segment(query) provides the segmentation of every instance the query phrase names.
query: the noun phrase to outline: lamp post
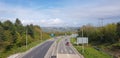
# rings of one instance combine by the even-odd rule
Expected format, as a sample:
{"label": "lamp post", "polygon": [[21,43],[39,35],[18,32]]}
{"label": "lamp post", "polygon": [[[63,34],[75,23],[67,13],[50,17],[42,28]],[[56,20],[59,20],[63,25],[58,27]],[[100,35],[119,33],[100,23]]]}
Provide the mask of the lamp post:
{"label": "lamp post", "polygon": [[[82,39],[83,44],[82,42],[82,50],[83,48],[82,52],[84,53],[84,43]],[[84,26],[82,29],[82,38],[84,35],[83,34]]]}
{"label": "lamp post", "polygon": [[27,47],[27,39],[28,41],[27,37],[27,32],[28,34],[27,29],[26,27],[26,49]]}
{"label": "lamp post", "polygon": [[42,31],[41,29],[40,33],[41,43],[42,41]]}

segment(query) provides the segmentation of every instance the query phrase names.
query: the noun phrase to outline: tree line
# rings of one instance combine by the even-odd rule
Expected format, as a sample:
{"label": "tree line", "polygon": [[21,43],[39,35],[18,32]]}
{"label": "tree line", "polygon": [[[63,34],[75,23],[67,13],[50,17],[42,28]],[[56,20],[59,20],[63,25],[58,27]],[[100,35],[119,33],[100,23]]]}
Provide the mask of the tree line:
{"label": "tree line", "polygon": [[41,33],[40,32],[44,33],[43,34],[43,36],[41,37],[45,38],[41,40],[47,40],[45,39],[49,38],[48,34],[44,32],[42,32],[41,28],[39,26],[31,24],[24,26],[18,18],[15,20],[15,23],[13,23],[9,20],[7,20],[3,22],[0,21],[0,52],[7,51],[13,48],[14,47],[20,47],[25,45],[26,43],[25,44],[26,40],[25,42],[26,38],[26,33],[27,35],[28,41],[28,45],[30,43],[41,39],[40,35]]}
{"label": "tree line", "polygon": [[115,25],[115,23],[104,25],[106,26],[101,26],[99,27],[93,26],[89,24],[90,25],[85,25],[81,27],[78,31],[79,36],[81,37],[82,35],[82,30],[83,32],[84,37],[88,37],[89,39],[89,43],[93,44],[94,45],[109,44],[107,45],[113,44],[119,42],[120,42],[120,22],[117,23]]}

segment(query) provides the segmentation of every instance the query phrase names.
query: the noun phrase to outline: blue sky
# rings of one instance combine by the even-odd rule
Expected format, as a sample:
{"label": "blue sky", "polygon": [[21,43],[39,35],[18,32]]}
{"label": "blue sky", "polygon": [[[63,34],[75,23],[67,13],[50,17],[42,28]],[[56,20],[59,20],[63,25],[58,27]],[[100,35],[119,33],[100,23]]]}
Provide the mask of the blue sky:
{"label": "blue sky", "polygon": [[119,22],[120,20],[120,0],[0,0],[0,20],[3,21],[7,20],[8,19],[14,22],[16,18],[19,18],[22,22],[24,25],[32,23],[36,25],[39,25],[43,27],[57,26],[59,27],[64,26],[68,26],[75,27],[84,25],[89,24],[95,25],[96,26],[100,26],[100,19],[105,19],[103,20],[104,24]]}

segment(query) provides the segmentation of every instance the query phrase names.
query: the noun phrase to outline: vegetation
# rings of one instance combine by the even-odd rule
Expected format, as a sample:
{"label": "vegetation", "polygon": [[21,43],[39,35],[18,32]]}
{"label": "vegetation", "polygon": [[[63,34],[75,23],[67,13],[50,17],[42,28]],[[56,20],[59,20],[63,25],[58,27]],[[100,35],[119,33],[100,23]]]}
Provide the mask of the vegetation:
{"label": "vegetation", "polygon": [[[106,25],[105,26],[97,27],[90,25],[86,25],[80,28],[78,31],[79,36],[82,36],[82,30],[83,32],[84,37],[88,37],[89,38],[89,42],[92,46],[96,46],[101,49],[106,51],[110,51],[109,52],[113,50],[113,51],[118,50],[115,52],[119,52],[117,53],[118,55],[120,52],[119,53],[120,49],[120,44],[119,46],[120,42],[120,22],[116,23],[118,24],[113,24],[115,23]],[[120,57],[120,56],[118,56],[116,56],[116,54],[114,54],[116,57]],[[113,53],[112,51],[111,53]]]}
{"label": "vegetation", "polygon": [[71,41],[73,45],[78,51],[80,53],[86,58],[111,58],[113,57],[99,50],[97,50],[91,46],[84,46],[84,53],[82,50],[82,46],[76,45],[73,43],[76,41],[75,38],[72,38]]}
{"label": "vegetation", "polygon": [[[26,35],[28,39],[27,42],[28,46],[27,50],[28,49],[30,48],[28,47],[33,47],[35,45],[35,41],[37,44],[41,42],[41,37],[40,38],[41,33],[41,31],[43,35],[42,36],[43,39],[42,40],[43,41],[49,38],[48,33],[43,32],[42,31],[40,27],[36,25],[31,24],[29,25],[23,26],[23,25],[19,19],[17,18],[15,22],[15,23],[10,22],[12,21],[7,20],[3,22],[0,22],[0,58],[5,58],[9,55],[15,53],[25,51],[26,49],[24,49],[26,44]],[[16,49],[16,51],[13,50]]]}

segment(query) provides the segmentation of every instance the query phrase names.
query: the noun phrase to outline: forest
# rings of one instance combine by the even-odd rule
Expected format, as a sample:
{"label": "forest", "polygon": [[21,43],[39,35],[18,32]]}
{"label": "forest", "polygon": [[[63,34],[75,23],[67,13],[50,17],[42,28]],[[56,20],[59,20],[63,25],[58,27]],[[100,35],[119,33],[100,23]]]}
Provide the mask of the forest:
{"label": "forest", "polygon": [[88,37],[89,43],[91,46],[97,47],[105,51],[106,52],[113,54],[116,56],[120,56],[119,52],[120,54],[120,22],[116,22],[118,23],[113,23],[102,26],[97,27],[89,24],[87,25],[82,26],[78,31],[79,36],[81,37],[82,35],[82,31],[83,33],[83,37]]}
{"label": "forest", "polygon": [[[0,53],[4,53],[13,49],[17,47],[18,48],[26,45],[26,35],[27,37],[27,43],[28,45],[33,42],[35,42],[39,40],[42,40],[43,41],[49,38],[50,38],[49,34],[42,31],[40,27],[36,25],[31,24],[27,25],[23,25],[19,19],[17,17],[14,23],[9,20],[7,20],[3,22],[0,21]],[[42,38],[44,39],[41,39],[41,32],[42,34]]]}

